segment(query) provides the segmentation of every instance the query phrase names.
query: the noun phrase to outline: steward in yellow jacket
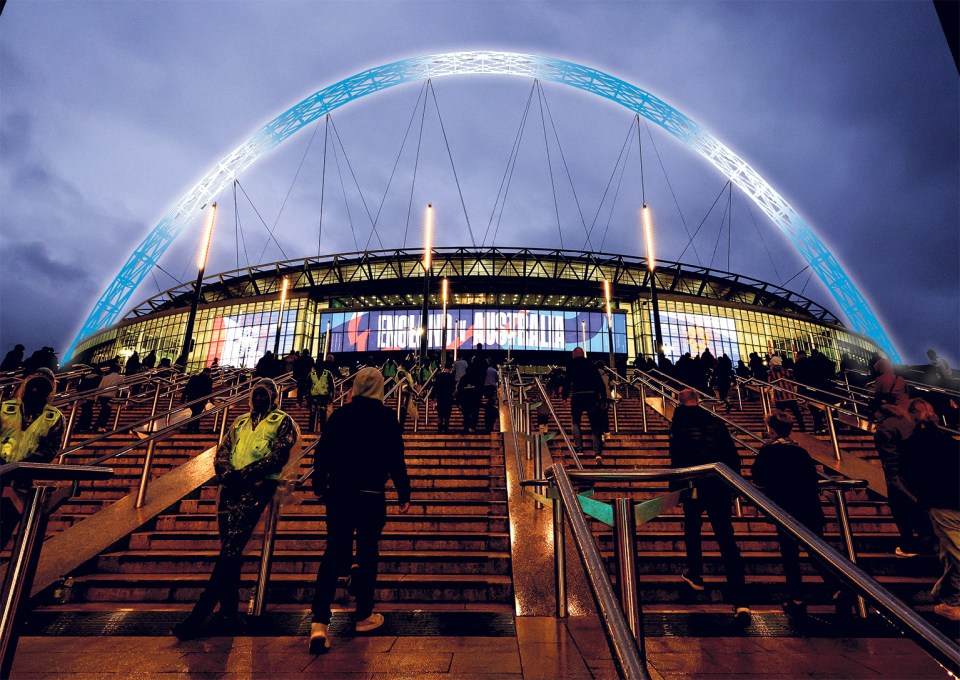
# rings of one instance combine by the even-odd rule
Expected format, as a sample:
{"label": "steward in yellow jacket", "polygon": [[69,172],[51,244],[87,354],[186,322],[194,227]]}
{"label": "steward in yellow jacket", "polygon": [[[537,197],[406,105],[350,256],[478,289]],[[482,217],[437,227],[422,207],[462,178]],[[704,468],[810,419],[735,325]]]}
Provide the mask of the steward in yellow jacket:
{"label": "steward in yellow jacket", "polygon": [[244,549],[264,510],[276,492],[280,475],[300,437],[299,429],[291,417],[277,407],[278,390],[273,380],[264,377],[251,390],[250,410],[236,419],[216,454],[214,466],[220,485],[217,510],[218,528],[221,546],[215,566],[204,591],[189,616],[174,628],[174,634],[182,641],[203,635],[205,624],[219,602],[219,612],[212,623],[218,632],[239,633],[246,627],[238,613],[240,581]]}

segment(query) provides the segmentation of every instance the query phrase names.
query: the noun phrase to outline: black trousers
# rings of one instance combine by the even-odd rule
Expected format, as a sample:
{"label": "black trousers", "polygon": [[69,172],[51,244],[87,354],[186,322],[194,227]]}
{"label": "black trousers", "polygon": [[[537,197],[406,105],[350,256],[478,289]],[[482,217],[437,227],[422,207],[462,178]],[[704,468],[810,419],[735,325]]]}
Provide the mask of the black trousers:
{"label": "black trousers", "polygon": [[239,592],[244,550],[263,512],[274,496],[278,483],[274,480],[261,480],[251,484],[238,484],[230,487],[222,486],[218,500],[217,517],[221,547],[215,566],[199,599],[192,612],[193,618],[203,618],[212,612],[219,601],[221,613],[235,615],[239,605]]}
{"label": "black trousers", "polygon": [[601,411],[596,394],[592,392],[579,392],[571,394],[571,406],[572,428],[575,446],[582,449],[583,445],[583,438],[581,426],[583,414],[586,412],[591,430],[592,445],[595,455],[601,455],[603,447],[602,435],[606,429],[605,413]]}
{"label": "black trousers", "polygon": [[436,406],[439,432],[447,432],[449,429],[449,423],[452,411],[453,405],[452,399],[438,399],[436,402]]}
{"label": "black trousers", "polygon": [[699,490],[697,499],[688,497],[683,502],[684,518],[684,531],[687,553],[687,567],[690,575],[698,578],[702,576],[703,565],[702,548],[702,535],[703,513],[706,512],[713,529],[720,551],[730,592],[730,597],[735,605],[745,604],[744,591],[745,582],[741,555],[735,540],[731,517],[731,496],[724,492],[705,492]]}
{"label": "black trousers", "polygon": [[460,404],[463,416],[463,427],[465,432],[471,432],[476,430],[481,402],[481,392],[476,386],[462,386],[460,392]]}
{"label": "black trousers", "polygon": [[804,418],[801,410],[796,400],[792,399],[790,400],[775,400],[775,408],[782,410],[789,411],[794,415],[798,428],[799,432],[805,432],[806,428]]}
{"label": "black trousers", "polygon": [[315,594],[312,606],[313,622],[329,624],[331,616],[331,605],[336,589],[338,577],[349,569],[353,554],[353,542],[356,535],[356,569],[353,574],[351,589],[356,598],[356,619],[361,620],[372,615],[374,604],[374,592],[379,563],[379,542],[386,520],[386,501],[383,493],[353,491],[333,496],[326,499],[327,521],[327,545],[317,575]]}
{"label": "black trousers", "polygon": [[[803,586],[798,542],[783,529],[777,527],[784,572],[789,597],[797,601],[805,601]],[[827,587],[828,591],[832,593],[839,589],[839,581],[827,570],[814,561],[814,565]],[[823,539],[823,526],[812,525],[805,523],[808,528]]]}

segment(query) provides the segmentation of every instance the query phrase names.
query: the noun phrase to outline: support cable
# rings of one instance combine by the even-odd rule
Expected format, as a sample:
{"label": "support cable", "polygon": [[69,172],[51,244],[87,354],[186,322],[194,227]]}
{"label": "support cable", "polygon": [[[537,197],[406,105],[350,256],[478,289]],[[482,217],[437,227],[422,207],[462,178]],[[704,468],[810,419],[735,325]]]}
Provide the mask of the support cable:
{"label": "support cable", "polygon": [[[421,117],[419,133],[412,180],[408,205],[403,241],[403,246],[405,249],[412,210],[412,202],[414,197],[415,187],[418,170],[420,153],[425,119],[426,97],[424,96],[421,113]],[[413,115],[415,116],[416,110],[416,106]],[[420,103],[418,98],[418,104]]]}
{"label": "support cable", "polygon": [[727,264],[727,272],[731,271],[731,258],[732,236],[732,183],[728,198],[728,218],[727,222],[728,228],[728,241]]}
{"label": "support cable", "polygon": [[765,241],[762,233],[754,217],[750,208],[749,201],[745,202],[745,204],[749,215],[757,232],[761,242],[766,252],[781,285],[784,285],[782,276],[779,272],[773,257]]}
{"label": "support cable", "polygon": [[427,83],[432,94],[442,134],[453,172],[460,200],[462,206],[472,245],[476,248],[476,243],[459,180],[456,170],[449,143],[438,104],[432,79],[428,79]]}
{"label": "support cable", "polygon": [[329,135],[330,115],[329,113],[324,117],[325,123],[325,129],[321,181],[321,197],[318,230],[318,247],[317,256],[320,257],[322,252],[321,247],[323,218],[325,191],[325,183],[327,156],[328,141]]}
{"label": "support cable", "polygon": [[644,125],[646,129],[651,143],[654,149],[660,166],[666,180],[682,223],[689,240],[688,245],[692,245],[694,254],[697,261],[698,265],[702,266],[702,261],[694,244],[692,243],[693,239],[681,209],[676,195],[671,183],[653,136],[649,127],[648,121],[644,120]]}
{"label": "support cable", "polygon": [[561,221],[552,164],[547,135],[546,122],[544,114],[542,90],[542,87],[538,87],[538,96],[543,136],[547,158],[557,223],[560,248],[564,249]]}
{"label": "support cable", "polygon": [[[313,131],[307,144],[290,186],[280,207],[273,226],[275,230],[301,171],[315,137],[320,121],[319,119],[314,126]],[[267,245],[266,242],[260,256],[261,261],[266,250]]]}
{"label": "support cable", "polygon": [[727,187],[729,180],[723,184],[723,186],[709,209],[696,230],[694,232],[689,241],[677,259],[677,261],[682,261],[683,256],[688,248],[693,244],[693,241],[702,228],[713,209]]}
{"label": "support cable", "polygon": [[808,264],[787,280],[781,283],[781,287],[785,287],[787,285],[798,276],[808,269],[810,268]]}
{"label": "support cable", "polygon": [[153,270],[151,268],[151,275],[153,279],[158,290],[159,291],[157,292],[162,294],[163,290],[161,289],[158,281]]}
{"label": "support cable", "polygon": [[182,283],[182,280],[178,280],[168,271],[158,264],[155,265],[155,267],[160,270],[169,277],[177,284]]}
{"label": "support cable", "polygon": [[376,235],[381,249],[384,247],[382,240],[376,228],[376,224],[363,193],[352,165],[350,161],[341,137],[331,115],[331,125],[336,139],[339,144],[346,163],[356,187],[363,206],[366,212],[371,224],[372,233]]}
{"label": "support cable", "polygon": [[[628,147],[635,121],[632,118],[630,125],[610,176],[598,206],[592,222],[590,228],[587,233],[587,239],[584,243],[584,248],[586,248],[593,230],[594,229],[613,180],[616,175],[617,169],[620,165],[620,161],[624,158],[624,152]],[[624,159],[624,168],[626,162]]]}
{"label": "support cable", "polygon": [[246,266],[250,266],[250,261],[245,240],[245,236],[242,227],[237,199],[237,180],[235,179],[233,183],[234,212],[235,216],[235,241],[236,239],[236,232],[239,232],[239,241],[236,241],[237,257],[237,269],[240,269],[239,258],[239,251],[242,244]]}
{"label": "support cable", "polygon": [[496,215],[497,207],[501,199],[501,194],[503,194],[505,199],[505,185],[508,181],[508,176],[513,176],[510,172],[512,163],[514,163],[514,156],[518,151],[531,101],[536,84],[535,81],[530,90],[521,119],[519,127],[512,146],[491,212],[481,243],[481,248],[484,247],[491,226]]}
{"label": "support cable", "polygon": [[333,144],[333,151],[334,159],[340,181],[342,193],[346,210],[348,215],[348,219],[352,236],[354,241],[356,251],[360,250],[356,234],[355,226],[352,217],[352,213],[350,209],[349,202],[346,192],[336,144]]}
{"label": "support cable", "polygon": [[608,213],[608,217],[600,244],[599,251],[603,252],[604,243],[610,227],[615,206],[618,199],[628,162],[632,146],[628,146],[626,152],[626,156],[622,165],[616,189]]}
{"label": "support cable", "polygon": [[549,103],[544,92],[543,98],[548,117],[550,121],[564,168],[566,173],[584,230],[587,235],[587,242],[590,246],[591,250],[593,249],[592,243],[581,204],[578,197],[570,170],[565,157],[562,146]]}
{"label": "support cable", "polygon": [[[718,247],[724,230],[724,224],[726,217],[726,210],[720,213],[720,224],[714,250],[711,259],[710,268],[713,268],[716,255],[718,251]],[[728,189],[728,204],[729,202],[729,196],[732,191],[732,183],[728,181],[727,185]]]}
{"label": "support cable", "polygon": [[[394,177],[415,117],[416,112],[419,107],[421,98],[424,94],[426,83],[422,86],[412,113],[397,155],[396,159],[381,200],[374,220],[374,224],[378,223],[387,196]],[[372,237],[372,231],[368,238],[365,246],[365,250],[369,248],[370,241]],[[407,225],[409,225],[409,208],[408,211],[408,218]],[[404,242],[406,237],[406,228],[405,235]]]}
{"label": "support cable", "polygon": [[799,294],[799,295],[803,296],[803,294],[807,286],[810,282],[812,279],[813,275],[813,271],[811,271],[807,278],[807,279]]}
{"label": "support cable", "polygon": [[272,229],[269,228],[259,211],[246,191],[237,178],[236,184],[239,188],[255,212],[264,228],[268,233],[267,243],[272,238],[276,244],[284,258],[285,259],[289,259],[282,247],[277,240]]}

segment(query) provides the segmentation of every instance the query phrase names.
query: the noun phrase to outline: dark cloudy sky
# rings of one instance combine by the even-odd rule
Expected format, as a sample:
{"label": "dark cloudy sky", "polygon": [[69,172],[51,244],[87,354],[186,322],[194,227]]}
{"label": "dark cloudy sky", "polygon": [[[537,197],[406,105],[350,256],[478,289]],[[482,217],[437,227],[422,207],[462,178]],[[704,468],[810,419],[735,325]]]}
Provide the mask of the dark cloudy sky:
{"label": "dark cloudy sky", "polygon": [[[653,92],[698,121],[753,165],[821,235],[865,293],[906,360],[921,363],[929,346],[960,364],[960,112],[957,73],[931,2],[200,2],[8,2],[0,18],[0,346],[53,344],[62,352],[121,263],[163,215],[212,165],[267,120],[314,91],[371,66],[418,54],[487,49],[549,55],[596,67]],[[272,227],[289,258],[317,253],[321,187],[324,191],[322,252],[352,251],[372,232],[359,192],[373,211],[384,201],[377,232],[387,247],[403,245],[409,203],[414,206],[405,243],[419,245],[422,205],[436,204],[440,246],[470,244],[432,93],[420,133],[419,82],[353,102],[332,114],[341,145],[328,142],[326,182],[322,179],[324,126],[306,128],[239,177],[251,200],[225,192],[208,272],[282,258],[253,209]],[[642,253],[636,225],[641,192],[637,140],[601,203],[632,120],[628,111],[597,97],[548,83],[529,108],[505,205],[492,221],[499,245],[584,247],[584,224],[596,223],[592,246],[613,252]],[[682,260],[730,269],[779,284],[805,266],[782,235],[736,190],[731,198],[732,252],[727,252],[726,194],[709,212],[726,179],[675,139],[653,126],[642,129],[645,192],[656,216],[660,257],[678,259],[701,220],[704,226]],[[477,241],[490,220],[533,83],[520,78],[474,77],[436,79],[433,87]],[[135,302],[190,277],[201,224],[198,220],[167,252],[158,271],[134,295]],[[837,311],[829,292],[806,271],[788,285]],[[556,187],[556,207],[543,135],[545,118]],[[245,238],[237,248],[237,216]],[[558,161],[562,149],[572,180]]]}

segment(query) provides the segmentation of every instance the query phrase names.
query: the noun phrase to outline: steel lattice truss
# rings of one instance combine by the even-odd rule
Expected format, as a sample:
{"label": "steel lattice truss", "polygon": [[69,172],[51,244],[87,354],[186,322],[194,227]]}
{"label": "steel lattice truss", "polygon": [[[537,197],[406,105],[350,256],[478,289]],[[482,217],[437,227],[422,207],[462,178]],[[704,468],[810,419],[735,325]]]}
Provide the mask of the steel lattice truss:
{"label": "steel lattice truss", "polygon": [[500,74],[523,76],[562,83],[609,99],[655,123],[691,147],[751,197],[788,238],[833,295],[852,328],[873,339],[897,362],[899,355],[867,301],[824,243],[794,209],[743,159],[690,118],[647,91],[604,72],[564,60],[531,55],[497,52],[463,52],[415,57],[368,69],[316,92],[267,123],[240,146],[220,161],[167,213],[131,255],[99,299],[64,357],[70,358],[79,340],[114,323],[134,292],[172,242],[186,228],[190,221],[248,166],[303,127],[348,102],[400,84],[451,75]]}
{"label": "steel lattice truss", "polygon": [[[649,271],[644,257],[582,251],[500,247],[442,247],[433,249],[431,277],[449,277],[455,290],[471,294],[484,291],[504,295],[516,295],[557,293],[554,306],[563,307],[573,303],[563,297],[585,302],[580,306],[603,306],[602,280],[612,281],[618,301],[631,301],[649,294]],[[350,306],[391,307],[388,297],[408,298],[419,306],[423,279],[422,248],[408,248],[346,253],[261,264],[207,276],[202,283],[202,304],[214,305],[279,294],[282,280],[286,279],[291,292],[305,291],[323,298],[344,298],[354,301]],[[838,326],[840,320],[816,302],[774,284],[730,272],[660,260],[656,274],[658,287],[663,293],[760,307]],[[175,286],[138,304],[124,317],[128,323],[150,315],[167,312],[181,312],[190,305],[194,291],[192,282]]]}

